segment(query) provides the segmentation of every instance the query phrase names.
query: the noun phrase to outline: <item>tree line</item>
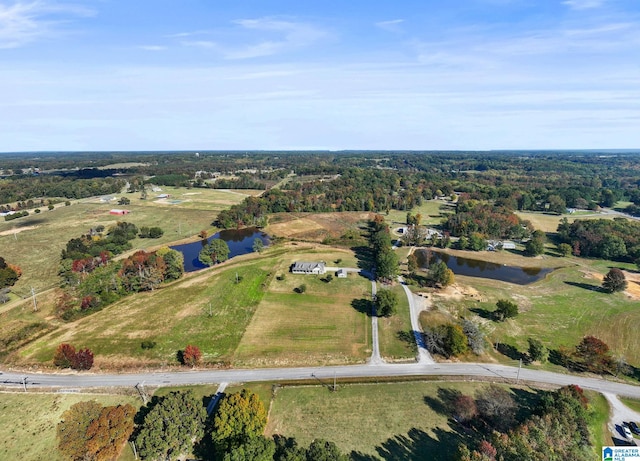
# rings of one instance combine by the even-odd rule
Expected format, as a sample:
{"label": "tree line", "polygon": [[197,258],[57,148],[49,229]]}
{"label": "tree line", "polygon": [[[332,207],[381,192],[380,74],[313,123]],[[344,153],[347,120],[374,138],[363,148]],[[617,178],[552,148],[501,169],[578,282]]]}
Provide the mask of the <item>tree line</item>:
{"label": "tree line", "polygon": [[160,397],[154,396],[148,404],[137,411],[130,405],[103,407],[94,401],[79,402],[65,412],[57,426],[58,451],[67,459],[79,461],[89,459],[97,461],[117,459],[128,440],[137,456],[144,460],[176,460],[192,454],[203,460],[252,461],[346,461],[347,459],[334,443],[324,440],[315,440],[307,447],[300,445],[294,438],[282,436],[267,437],[263,435],[267,422],[267,411],[257,394],[244,390],[223,396],[212,414],[208,415],[202,400],[198,399],[192,391],[175,391]]}

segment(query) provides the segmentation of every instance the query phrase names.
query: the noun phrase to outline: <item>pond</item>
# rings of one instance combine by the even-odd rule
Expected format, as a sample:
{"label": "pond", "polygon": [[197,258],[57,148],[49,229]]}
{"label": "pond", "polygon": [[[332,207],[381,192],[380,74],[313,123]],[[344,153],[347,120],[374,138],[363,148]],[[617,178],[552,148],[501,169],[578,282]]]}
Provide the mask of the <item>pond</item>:
{"label": "pond", "polygon": [[[237,230],[224,230],[217,233],[207,239],[207,243],[216,237],[225,241],[230,248],[229,258],[253,252],[253,244],[255,239],[259,238],[265,246],[270,244],[269,236],[256,228],[246,228]],[[184,268],[185,272],[191,272],[208,267],[198,260],[198,255],[204,244],[204,240],[200,240],[195,242],[179,245],[169,247],[184,254]]]}
{"label": "pond", "polygon": [[554,270],[553,268],[526,267],[510,266],[474,259],[467,258],[426,250],[416,250],[416,254],[418,262],[418,266],[426,269],[430,263],[441,260],[457,275],[486,278],[508,282],[521,285],[526,285],[538,281]]}

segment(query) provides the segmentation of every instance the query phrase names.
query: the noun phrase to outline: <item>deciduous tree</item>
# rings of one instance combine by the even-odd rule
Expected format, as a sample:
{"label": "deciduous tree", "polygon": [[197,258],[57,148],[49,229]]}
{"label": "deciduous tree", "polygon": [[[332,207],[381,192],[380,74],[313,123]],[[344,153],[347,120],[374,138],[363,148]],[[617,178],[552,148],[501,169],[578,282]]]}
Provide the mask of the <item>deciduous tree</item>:
{"label": "deciduous tree", "polygon": [[398,298],[395,292],[387,289],[384,289],[377,292],[376,297],[377,312],[378,316],[388,317],[394,314],[398,303]]}
{"label": "deciduous tree", "polygon": [[55,366],[62,368],[70,368],[74,362],[76,354],[75,347],[67,343],[63,343],[58,346],[54,355],[53,362]]}
{"label": "deciduous tree", "polygon": [[230,251],[226,241],[219,239],[212,239],[209,243],[204,246],[200,252],[198,257],[199,261],[208,266],[211,266],[226,261]]}
{"label": "deciduous tree", "polygon": [[263,404],[255,393],[244,390],[223,397],[216,412],[213,422],[213,430],[211,436],[218,453],[224,453],[245,443],[252,438],[261,436],[267,423],[267,413]]}
{"label": "deciduous tree", "polygon": [[494,312],[494,316],[496,320],[501,321],[514,317],[518,315],[518,308],[517,304],[511,301],[504,299],[500,299],[496,304],[496,309]]}
{"label": "deciduous tree", "polygon": [[146,459],[153,459],[174,460],[182,454],[190,452],[194,441],[201,438],[204,433],[204,422],[207,416],[206,411],[200,399],[196,398],[192,391],[186,392],[172,392],[158,401],[145,416],[136,439],[136,443],[140,456]]}
{"label": "deciduous tree", "polygon": [[88,453],[93,456],[96,461],[108,461],[117,459],[133,431],[134,427],[134,417],[136,413],[136,409],[128,404],[123,405],[111,406],[103,408],[98,418],[92,421],[86,432]]}
{"label": "deciduous tree", "polygon": [[58,447],[61,454],[67,459],[74,461],[83,461],[90,458],[90,451],[87,445],[88,438],[87,433],[88,429],[92,422],[98,418],[102,411],[103,407],[95,401],[83,401],[75,404],[62,414],[62,419],[58,424],[56,429],[57,433]]}
{"label": "deciduous tree", "polygon": [[605,291],[609,293],[624,291],[627,287],[628,283],[624,274],[623,271],[617,268],[612,268],[605,276],[603,280],[602,286]]}
{"label": "deciduous tree", "polygon": [[182,361],[184,365],[193,367],[199,364],[201,360],[202,356],[202,352],[197,346],[191,345],[187,345],[184,350],[182,356]]}

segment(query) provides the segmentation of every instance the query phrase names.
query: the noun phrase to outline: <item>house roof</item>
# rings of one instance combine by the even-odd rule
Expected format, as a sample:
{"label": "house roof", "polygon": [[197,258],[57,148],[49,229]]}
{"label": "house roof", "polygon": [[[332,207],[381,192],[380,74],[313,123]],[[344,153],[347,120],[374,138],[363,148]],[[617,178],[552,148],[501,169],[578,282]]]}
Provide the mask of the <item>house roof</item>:
{"label": "house roof", "polygon": [[295,262],[291,270],[298,271],[310,272],[317,268],[321,269],[322,271],[325,267],[325,263],[321,262]]}

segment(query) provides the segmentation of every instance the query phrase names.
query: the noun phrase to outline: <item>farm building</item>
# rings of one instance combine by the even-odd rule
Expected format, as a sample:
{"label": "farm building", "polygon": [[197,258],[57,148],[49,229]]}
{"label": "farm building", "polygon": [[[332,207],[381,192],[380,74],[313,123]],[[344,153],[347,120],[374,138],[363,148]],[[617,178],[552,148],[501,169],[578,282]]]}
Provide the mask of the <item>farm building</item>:
{"label": "farm building", "polygon": [[112,215],[125,215],[130,213],[130,210],[118,209],[113,209],[108,212]]}
{"label": "farm building", "polygon": [[291,272],[295,274],[324,274],[326,270],[324,262],[295,262],[291,267]]}
{"label": "farm building", "polygon": [[338,269],[336,272],[336,276],[339,278],[347,278],[347,271],[344,269]]}
{"label": "farm building", "polygon": [[165,199],[170,198],[170,194],[163,193],[165,194],[161,194],[155,197],[158,199]]}

